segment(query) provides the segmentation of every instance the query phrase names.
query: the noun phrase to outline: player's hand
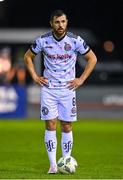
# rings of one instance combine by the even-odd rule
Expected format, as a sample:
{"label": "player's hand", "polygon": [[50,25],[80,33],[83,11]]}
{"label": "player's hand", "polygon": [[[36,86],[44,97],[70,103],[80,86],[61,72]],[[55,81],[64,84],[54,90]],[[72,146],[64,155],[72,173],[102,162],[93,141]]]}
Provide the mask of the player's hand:
{"label": "player's hand", "polygon": [[43,85],[47,85],[48,83],[48,79],[44,77],[42,77],[35,75],[37,76],[33,77],[34,81],[40,85],[43,86]]}
{"label": "player's hand", "polygon": [[68,87],[71,91],[71,89],[75,90],[76,89],[84,83],[84,81],[83,80],[79,78],[75,78],[75,79],[68,82]]}

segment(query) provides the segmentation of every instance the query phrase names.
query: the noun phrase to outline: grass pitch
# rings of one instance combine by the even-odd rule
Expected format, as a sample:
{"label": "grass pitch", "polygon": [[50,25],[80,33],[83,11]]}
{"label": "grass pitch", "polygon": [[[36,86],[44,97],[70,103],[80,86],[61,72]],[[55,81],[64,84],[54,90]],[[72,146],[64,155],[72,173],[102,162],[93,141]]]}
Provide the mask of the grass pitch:
{"label": "grass pitch", "polygon": [[[48,175],[47,172],[49,165],[44,143],[44,122],[37,120],[0,120],[0,178],[3,179],[7,178],[8,179],[110,179],[123,179],[123,121],[94,120],[88,121],[90,120],[83,120],[73,123],[74,141],[72,156],[75,157],[79,165],[75,174],[71,175],[61,175],[63,174]],[[59,123],[58,124],[57,134],[58,142],[57,161],[61,156],[60,137],[61,139]]]}

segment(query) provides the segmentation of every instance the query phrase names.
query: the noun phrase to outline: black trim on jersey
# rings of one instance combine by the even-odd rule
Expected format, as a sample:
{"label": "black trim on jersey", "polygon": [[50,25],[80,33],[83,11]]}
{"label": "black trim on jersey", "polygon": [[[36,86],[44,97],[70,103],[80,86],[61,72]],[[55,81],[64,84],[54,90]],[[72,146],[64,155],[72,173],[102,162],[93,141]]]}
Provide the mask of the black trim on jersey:
{"label": "black trim on jersey", "polygon": [[31,47],[29,48],[32,53],[36,55],[38,54],[34,52]]}
{"label": "black trim on jersey", "polygon": [[41,76],[43,76],[44,70],[45,69],[44,62],[44,55],[42,51],[41,53]]}
{"label": "black trim on jersey", "polygon": [[53,31],[52,34],[55,40],[59,42],[60,40],[61,42],[62,38],[63,40],[67,33],[64,33],[66,34],[62,37],[61,38],[57,38],[55,37]]}
{"label": "black trim on jersey", "polygon": [[52,36],[52,32],[49,32],[45,34],[40,37],[43,38],[47,37]]}
{"label": "black trim on jersey", "polygon": [[88,53],[91,49],[90,48],[87,50],[88,51],[81,55],[84,55]]}

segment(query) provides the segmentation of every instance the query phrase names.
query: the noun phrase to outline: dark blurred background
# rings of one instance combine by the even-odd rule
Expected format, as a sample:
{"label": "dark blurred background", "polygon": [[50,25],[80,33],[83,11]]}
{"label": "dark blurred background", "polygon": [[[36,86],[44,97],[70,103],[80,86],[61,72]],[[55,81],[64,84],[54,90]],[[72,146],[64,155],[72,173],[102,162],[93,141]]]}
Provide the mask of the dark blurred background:
{"label": "dark blurred background", "polygon": [[[97,0],[78,0],[74,1],[68,0],[43,0],[45,1],[37,0],[33,1],[25,0],[1,0],[0,5],[0,47],[1,57],[7,53],[7,57],[10,60],[11,64],[7,65],[8,69],[2,70],[1,65],[0,70],[0,84],[13,84],[26,85],[27,87],[34,86],[34,83],[25,68],[23,61],[23,57],[25,52],[28,48],[30,44],[37,36],[46,32],[50,30],[49,21],[51,12],[57,9],[62,9],[68,15],[69,23],[69,30],[79,35],[84,38],[97,55],[98,62],[93,72],[86,82],[84,87],[88,87],[90,86],[94,87],[92,95],[94,98],[95,86],[98,93],[99,87],[105,88],[105,92],[107,92],[106,97],[109,96],[109,99],[105,101],[103,89],[98,99],[100,103],[104,104],[102,103],[109,101],[109,104],[117,105],[121,108],[123,104],[122,92],[123,78],[123,56],[122,52],[123,46],[122,42],[123,40],[123,34],[122,36],[123,29],[122,25],[123,23],[122,19],[123,15],[123,1],[121,0],[108,1],[106,0],[101,1]],[[76,65],[77,71],[77,76],[79,76],[83,70],[85,66],[84,58],[82,61],[82,57],[78,56],[78,60]],[[36,57],[35,65],[37,69],[38,73],[41,73],[41,57],[40,55]],[[95,99],[91,101],[95,102],[96,98],[95,94]],[[113,89],[114,88],[114,92],[108,89]],[[117,90],[115,90],[116,88],[121,88]],[[31,91],[29,90],[31,96]],[[84,90],[87,92],[87,89]],[[87,101],[85,98],[85,102]],[[38,96],[37,99],[38,102]]]}
{"label": "dark blurred background", "polygon": [[78,0],[74,1],[68,0],[67,1],[63,0],[62,1],[52,0],[53,1],[47,0],[43,1],[37,0],[33,1],[25,0],[4,0],[0,5],[0,27],[22,28],[43,27],[49,27],[49,22],[50,14],[53,10],[58,9],[63,9],[67,14],[69,18],[69,25],[72,27],[84,28],[88,28],[90,29],[99,36],[100,36],[102,40],[112,39],[116,42],[121,43],[122,41],[122,25],[123,5],[123,1],[121,0],[115,0],[112,2],[105,0],[101,1],[95,0],[88,0],[84,1],[84,0],[80,1]]}
{"label": "dark blurred background", "polygon": [[[78,34],[84,31],[83,36],[88,43],[93,46],[96,53],[102,66],[100,67],[97,66],[97,72],[100,68],[105,70],[103,74],[99,75],[100,76],[99,83],[101,79],[103,84],[108,81],[108,83],[122,83],[122,77],[123,73],[121,69],[122,63],[123,63],[122,58],[122,47],[123,49],[122,40],[122,35],[123,27],[122,29],[123,5],[123,1],[121,0],[114,1],[112,2],[104,0],[103,1],[93,0],[80,1],[80,0],[73,1],[69,0],[65,1],[65,0],[60,1],[56,0],[51,0],[53,1],[47,0],[43,1],[37,0],[33,1],[23,0],[5,0],[0,3],[0,25],[1,29],[4,28],[14,28],[19,29],[25,28],[29,29],[34,28],[49,28],[49,20],[51,12],[56,9],[61,9],[65,11],[68,16],[69,20],[69,27],[71,28],[78,29]],[[113,66],[108,67],[107,66],[112,60]],[[112,75],[111,72],[111,67],[112,67]],[[115,79],[117,75],[117,80]],[[20,41],[17,42],[20,44]]]}

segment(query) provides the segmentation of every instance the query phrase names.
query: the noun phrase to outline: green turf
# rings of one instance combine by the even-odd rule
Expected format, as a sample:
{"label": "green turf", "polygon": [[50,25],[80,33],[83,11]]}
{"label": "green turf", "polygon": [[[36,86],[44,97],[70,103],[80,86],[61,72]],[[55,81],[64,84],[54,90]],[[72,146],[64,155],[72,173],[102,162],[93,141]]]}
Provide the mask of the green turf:
{"label": "green turf", "polygon": [[[123,121],[112,121],[104,120],[106,121],[98,120],[93,120],[79,121],[73,124],[74,134],[74,143],[72,155],[75,157],[79,165],[75,174],[71,175],[60,175],[62,174],[48,175],[47,172],[49,165],[47,155],[45,151],[44,140],[44,122],[37,120],[24,120],[20,121],[2,120],[0,122],[0,178],[5,178],[12,179],[16,178],[23,179],[82,179],[119,179],[123,178]],[[61,158],[60,139],[60,129],[58,123],[57,137],[58,135],[58,150],[57,159]]]}

